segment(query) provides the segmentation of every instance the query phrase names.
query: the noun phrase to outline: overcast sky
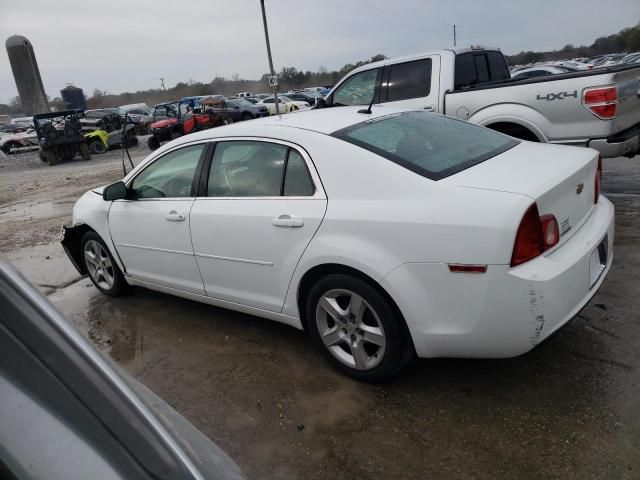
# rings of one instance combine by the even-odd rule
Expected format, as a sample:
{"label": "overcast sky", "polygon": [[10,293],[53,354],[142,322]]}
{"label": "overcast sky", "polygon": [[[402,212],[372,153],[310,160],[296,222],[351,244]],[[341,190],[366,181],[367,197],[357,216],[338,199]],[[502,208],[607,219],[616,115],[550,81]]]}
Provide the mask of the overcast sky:
{"label": "overcast sky", "polygon": [[[237,73],[243,78],[258,79],[268,68],[259,0],[107,0],[100,2],[73,0],[0,0],[0,31],[3,43],[12,34],[25,35],[33,44],[47,94],[53,98],[66,83],[74,83],[90,95],[96,87],[114,93],[159,87],[159,78],[164,76],[167,87],[191,79],[207,83],[217,75],[229,77]],[[480,44],[500,47],[507,55],[524,50],[546,50],[560,48],[566,44],[591,44],[595,38],[615,33],[640,21],[640,0],[632,0],[482,0],[265,0],[275,69],[290,65],[303,70],[317,70],[320,65],[332,70],[379,53],[395,56],[452,46],[452,23],[458,25],[458,45]],[[17,94],[5,49],[0,54],[0,102],[5,103]]]}

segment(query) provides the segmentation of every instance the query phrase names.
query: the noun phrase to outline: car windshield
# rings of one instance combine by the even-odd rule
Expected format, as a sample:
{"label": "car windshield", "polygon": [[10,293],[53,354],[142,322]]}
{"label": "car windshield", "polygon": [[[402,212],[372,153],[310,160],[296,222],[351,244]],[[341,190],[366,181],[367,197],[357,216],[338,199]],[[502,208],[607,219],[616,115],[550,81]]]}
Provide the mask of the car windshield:
{"label": "car windshield", "polygon": [[452,175],[495,156],[517,145],[518,141],[501,133],[458,120],[425,112],[406,112],[373,119],[359,123],[333,133],[331,135],[371,151],[427,178],[438,180]]}

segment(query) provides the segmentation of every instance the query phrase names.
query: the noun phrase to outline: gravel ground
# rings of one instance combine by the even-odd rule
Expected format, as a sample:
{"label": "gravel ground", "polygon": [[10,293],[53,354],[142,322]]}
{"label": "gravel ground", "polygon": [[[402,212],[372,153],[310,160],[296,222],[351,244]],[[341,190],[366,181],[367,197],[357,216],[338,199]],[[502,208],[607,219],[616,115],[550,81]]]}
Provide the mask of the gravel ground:
{"label": "gravel ground", "polygon": [[[576,319],[530,353],[510,360],[418,360],[394,382],[379,386],[359,384],[332,371],[302,332],[268,321],[140,289],[127,298],[111,298],[98,294],[89,281],[78,277],[55,240],[60,224],[69,220],[73,202],[83,191],[121,178],[120,153],[115,151],[87,162],[77,160],[48,168],[33,153],[0,159],[0,252],[44,292],[103,352],[174,406],[238,461],[250,478],[280,479],[475,478],[640,479],[640,313],[640,159],[605,159],[604,191],[616,205],[615,263],[600,291]],[[136,163],[149,152],[144,145],[132,150]]]}

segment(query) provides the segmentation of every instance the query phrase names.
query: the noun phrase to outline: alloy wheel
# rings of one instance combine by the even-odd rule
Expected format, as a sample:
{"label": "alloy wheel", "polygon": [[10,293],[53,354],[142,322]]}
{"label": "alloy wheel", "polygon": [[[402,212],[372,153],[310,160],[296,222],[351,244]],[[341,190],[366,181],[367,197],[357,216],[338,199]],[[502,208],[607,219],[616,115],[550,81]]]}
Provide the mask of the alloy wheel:
{"label": "alloy wheel", "polygon": [[113,287],[115,282],[114,273],[114,267],[110,258],[107,252],[101,244],[95,240],[88,240],[85,245],[84,250],[84,257],[88,272],[93,281],[104,290],[109,290]]}
{"label": "alloy wheel", "polygon": [[315,316],[316,324],[321,339],[325,346],[334,357],[347,366],[359,370],[368,370],[377,366],[383,359],[387,342],[384,330],[378,314],[364,298],[354,292],[344,289],[332,289],[323,294],[317,303]]}

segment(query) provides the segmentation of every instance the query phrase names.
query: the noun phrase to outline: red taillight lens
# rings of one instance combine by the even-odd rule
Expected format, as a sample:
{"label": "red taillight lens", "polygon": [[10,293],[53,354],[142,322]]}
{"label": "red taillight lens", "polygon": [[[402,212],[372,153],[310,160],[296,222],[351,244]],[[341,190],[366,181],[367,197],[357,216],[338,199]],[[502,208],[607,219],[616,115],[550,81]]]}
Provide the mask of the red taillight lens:
{"label": "red taillight lens", "polygon": [[617,104],[618,98],[617,91],[617,87],[608,87],[606,88],[598,88],[586,89],[583,94],[583,105],[591,111],[596,117],[603,119],[611,119],[615,117],[617,112]]}
{"label": "red taillight lens", "polygon": [[558,224],[556,218],[550,214],[546,214],[548,215],[543,215],[540,219],[542,226],[544,249],[546,250],[556,245],[559,241],[560,234]]}
{"label": "red taillight lens", "polygon": [[521,221],[517,231],[511,262],[511,266],[519,265],[541,254],[544,250],[544,245],[542,224],[536,203],[535,203],[528,208]]}
{"label": "red taillight lens", "polygon": [[602,159],[603,158],[599,157],[596,171],[594,181],[594,204],[597,204],[599,198],[602,174]]}

